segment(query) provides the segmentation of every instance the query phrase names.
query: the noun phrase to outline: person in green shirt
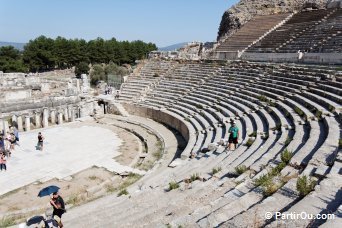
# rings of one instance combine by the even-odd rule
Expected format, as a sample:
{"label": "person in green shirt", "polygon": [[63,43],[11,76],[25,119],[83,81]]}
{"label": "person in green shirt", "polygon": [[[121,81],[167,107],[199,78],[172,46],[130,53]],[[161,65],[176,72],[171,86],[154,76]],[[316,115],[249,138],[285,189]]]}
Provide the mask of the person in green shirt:
{"label": "person in green shirt", "polygon": [[231,120],[231,126],[228,131],[229,134],[228,145],[229,150],[235,150],[237,147],[239,135],[239,129],[236,125],[235,121],[233,120]]}

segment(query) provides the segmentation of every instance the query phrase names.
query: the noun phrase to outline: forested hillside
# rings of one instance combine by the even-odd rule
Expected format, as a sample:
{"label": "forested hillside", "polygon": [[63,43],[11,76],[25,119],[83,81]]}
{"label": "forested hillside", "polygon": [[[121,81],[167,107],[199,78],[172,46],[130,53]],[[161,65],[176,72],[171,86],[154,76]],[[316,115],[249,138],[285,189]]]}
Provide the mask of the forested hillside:
{"label": "forested hillside", "polygon": [[58,37],[55,39],[48,38],[44,36],[40,36],[26,44],[23,51],[21,52],[10,46],[0,48],[0,71],[7,72],[38,72],[59,69],[63,69],[87,65],[87,64],[106,63],[112,62],[121,65],[126,63],[130,64],[135,62],[135,60],[144,58],[148,52],[158,49],[154,43],[146,43],[142,41],[118,41],[114,38],[107,40],[100,38],[94,40],[86,41],[82,39],[67,39],[62,37]]}

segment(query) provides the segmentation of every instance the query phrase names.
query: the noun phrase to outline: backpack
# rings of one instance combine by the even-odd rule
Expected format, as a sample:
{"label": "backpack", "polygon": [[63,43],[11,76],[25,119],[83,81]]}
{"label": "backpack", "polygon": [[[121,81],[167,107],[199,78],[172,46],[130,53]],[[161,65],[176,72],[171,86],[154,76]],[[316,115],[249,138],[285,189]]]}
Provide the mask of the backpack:
{"label": "backpack", "polygon": [[59,226],[56,220],[52,219],[48,219],[50,220],[46,220],[44,221],[45,225],[46,228],[59,228]]}

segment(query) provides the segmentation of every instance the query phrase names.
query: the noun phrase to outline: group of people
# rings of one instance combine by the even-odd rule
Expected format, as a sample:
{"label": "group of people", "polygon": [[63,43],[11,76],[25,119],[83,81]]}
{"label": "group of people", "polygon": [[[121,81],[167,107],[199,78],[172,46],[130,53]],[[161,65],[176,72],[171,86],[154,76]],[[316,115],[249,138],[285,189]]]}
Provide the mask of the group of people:
{"label": "group of people", "polygon": [[14,150],[16,145],[20,145],[18,144],[19,140],[19,133],[16,127],[12,126],[10,126],[8,131],[6,132],[3,130],[0,135],[0,171],[4,170],[5,172],[7,169],[7,164],[6,166],[7,160],[8,158],[12,156],[11,155]]}
{"label": "group of people", "polygon": [[105,87],[105,95],[113,95],[114,93],[114,98],[117,99],[119,99],[120,95],[120,90],[116,90],[116,92],[114,92],[114,86],[113,88],[110,84],[109,87],[107,84]]}
{"label": "group of people", "polygon": [[[15,150],[15,145],[19,146],[19,132],[15,126],[10,126],[8,132],[7,130],[5,135],[5,130],[3,130],[0,134],[0,171],[4,170],[5,172],[7,169],[7,161],[9,157],[11,157],[12,152]],[[38,150],[42,151],[43,147],[44,137],[40,131],[38,134],[38,142],[36,148]]]}
{"label": "group of people", "polygon": [[105,95],[109,95],[113,94],[113,88],[110,84],[109,86],[107,85],[106,84],[105,91]]}
{"label": "group of people", "polygon": [[49,202],[53,209],[52,215],[48,210],[44,215],[37,216],[27,219],[26,224],[21,224],[25,226],[18,225],[20,226],[18,227],[26,227],[47,228],[62,228],[63,226],[62,220],[62,216],[66,211],[65,204],[63,199],[58,192],[55,192],[50,195],[50,202]]}

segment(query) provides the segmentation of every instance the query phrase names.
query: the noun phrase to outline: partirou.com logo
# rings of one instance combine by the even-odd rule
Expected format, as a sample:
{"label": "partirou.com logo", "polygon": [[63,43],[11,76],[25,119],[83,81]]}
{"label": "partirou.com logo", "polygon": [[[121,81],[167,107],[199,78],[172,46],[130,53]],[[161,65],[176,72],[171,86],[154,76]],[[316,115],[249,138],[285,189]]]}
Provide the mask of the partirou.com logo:
{"label": "partirou.com logo", "polygon": [[276,220],[300,220],[298,219],[307,220],[331,220],[335,219],[335,214],[312,214],[305,212],[281,212],[266,212],[265,215],[265,219],[270,219],[274,218]]}

